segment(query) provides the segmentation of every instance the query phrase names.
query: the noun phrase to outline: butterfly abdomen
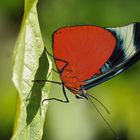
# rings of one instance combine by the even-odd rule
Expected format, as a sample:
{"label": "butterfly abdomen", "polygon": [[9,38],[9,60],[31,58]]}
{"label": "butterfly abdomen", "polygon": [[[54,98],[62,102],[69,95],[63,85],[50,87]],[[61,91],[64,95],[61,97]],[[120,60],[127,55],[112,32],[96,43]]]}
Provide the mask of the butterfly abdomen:
{"label": "butterfly abdomen", "polygon": [[[61,74],[61,79],[63,82],[63,83],[65,86],[66,87],[69,89],[74,89],[78,91],[79,89],[80,91],[80,87],[83,85],[85,85],[85,82],[81,81],[78,77],[78,73],[77,73],[69,66],[67,66]],[[72,92],[75,94],[77,94],[77,92]]]}

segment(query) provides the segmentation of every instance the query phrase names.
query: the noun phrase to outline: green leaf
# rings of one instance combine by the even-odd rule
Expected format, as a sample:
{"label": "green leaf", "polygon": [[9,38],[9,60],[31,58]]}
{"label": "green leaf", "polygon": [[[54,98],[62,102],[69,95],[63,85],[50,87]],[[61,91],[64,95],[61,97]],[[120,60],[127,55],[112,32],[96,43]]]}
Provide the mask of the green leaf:
{"label": "green leaf", "polygon": [[42,80],[47,79],[51,79],[51,75],[50,73],[52,65],[46,54],[44,50],[44,46],[43,42],[39,25],[37,12],[36,7],[37,1],[35,0],[25,0],[25,6],[23,19],[19,35],[15,46],[14,55],[13,77],[12,78],[14,84],[18,92],[17,109],[17,113],[12,140],[40,140],[42,137],[46,111],[47,109],[47,105],[42,105],[42,100],[46,98],[48,98],[49,88],[50,90],[50,84],[48,83],[36,83],[31,81],[35,79],[40,79]]}

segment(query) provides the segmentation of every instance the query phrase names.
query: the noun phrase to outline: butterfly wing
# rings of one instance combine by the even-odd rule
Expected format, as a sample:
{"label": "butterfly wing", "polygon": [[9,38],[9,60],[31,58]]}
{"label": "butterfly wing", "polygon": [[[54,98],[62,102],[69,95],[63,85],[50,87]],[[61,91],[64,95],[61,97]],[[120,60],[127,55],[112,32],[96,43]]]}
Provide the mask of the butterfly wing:
{"label": "butterfly wing", "polygon": [[140,23],[134,23],[126,26],[113,28],[106,28],[113,33],[117,40],[115,49],[112,55],[100,70],[100,74],[96,75],[93,75],[93,77],[85,82],[88,83],[84,86],[82,88],[86,90],[99,84],[115,76],[120,73],[126,69],[135,62],[140,59]]}
{"label": "butterfly wing", "polygon": [[[114,50],[116,42],[116,40],[113,34],[109,31],[103,28],[94,26],[73,26],[71,27],[64,27],[56,31],[53,36],[53,47],[54,57],[64,60],[68,62],[68,66],[64,69],[63,74],[66,73],[64,76],[67,81],[72,79],[69,78],[76,77],[77,81],[84,81],[88,79],[93,75],[99,71],[99,70],[109,58]],[[58,68],[60,72],[63,68],[65,64],[63,62],[59,61],[55,60],[57,67]],[[72,71],[70,74],[70,70]],[[67,70],[68,72],[65,71]]]}

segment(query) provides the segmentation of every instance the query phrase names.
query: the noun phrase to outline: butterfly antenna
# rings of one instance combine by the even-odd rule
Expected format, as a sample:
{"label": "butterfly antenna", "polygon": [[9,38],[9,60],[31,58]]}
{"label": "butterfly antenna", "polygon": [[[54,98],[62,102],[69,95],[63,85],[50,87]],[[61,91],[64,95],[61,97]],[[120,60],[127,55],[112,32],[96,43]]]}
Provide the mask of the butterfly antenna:
{"label": "butterfly antenna", "polygon": [[[108,122],[103,116],[97,107],[91,99],[89,96],[89,100],[93,106],[94,106],[96,110],[103,120],[107,125],[111,131],[115,138],[117,140],[119,139],[119,137],[113,129]],[[91,106],[90,108],[92,109]]]}
{"label": "butterfly antenna", "polygon": [[106,106],[95,97],[87,93],[87,95],[97,101],[105,110],[108,114],[110,114],[109,110],[105,107]]}

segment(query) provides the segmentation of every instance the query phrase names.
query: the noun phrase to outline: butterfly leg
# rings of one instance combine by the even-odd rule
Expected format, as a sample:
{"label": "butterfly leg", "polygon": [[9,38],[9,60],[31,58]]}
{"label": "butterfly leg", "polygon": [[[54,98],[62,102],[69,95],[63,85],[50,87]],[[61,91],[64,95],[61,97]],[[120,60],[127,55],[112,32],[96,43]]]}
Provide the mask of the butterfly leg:
{"label": "butterfly leg", "polygon": [[[54,56],[49,53],[46,48],[45,46],[45,52],[50,56],[54,58]],[[53,71],[59,74],[61,73],[57,70],[53,68],[52,69]]]}
{"label": "butterfly leg", "polygon": [[[42,105],[45,101],[49,100],[53,100],[65,103],[68,103],[69,101],[66,93],[65,88],[63,84],[64,83],[54,82],[56,81],[45,80],[40,80],[40,82],[43,81],[42,82],[46,81],[47,82],[51,82],[57,84],[62,85],[63,95],[64,93],[65,100],[58,99],[56,98],[51,98],[45,99],[42,101]],[[57,58],[56,58],[51,54],[48,52],[46,48],[45,49],[46,53],[50,56],[54,58],[55,60],[60,61],[66,64],[64,66],[60,71],[58,69],[58,71],[54,69],[51,69],[57,73],[59,73],[61,76],[61,74],[65,68],[68,64],[68,62],[64,60]]]}
{"label": "butterfly leg", "polygon": [[65,99],[65,100],[58,99],[56,98],[51,98],[45,99],[42,101],[42,105],[45,101],[51,100],[60,101],[58,102],[68,103],[69,102],[65,89],[64,85],[62,83],[62,88]]}
{"label": "butterfly leg", "polygon": [[58,69],[58,71],[54,69],[52,69],[56,72],[61,74],[65,68],[68,64],[68,62],[59,58],[54,57],[53,55],[48,52],[46,48],[45,49],[46,53],[50,56],[54,58],[55,60],[60,61],[66,64],[64,66],[60,71]]}
{"label": "butterfly leg", "polygon": [[[62,71],[58,71],[53,68],[52,69],[53,71],[61,75],[61,74],[65,68],[68,64],[68,62],[64,60],[62,60],[58,58],[56,58],[48,52],[46,48],[45,49],[46,53],[50,56],[57,60],[65,63],[64,67],[60,70]],[[44,79],[46,80],[42,79],[44,80],[40,79],[42,80],[31,80],[34,82],[49,82],[57,84],[62,85],[62,83],[54,81],[48,80]],[[50,76],[49,74],[48,78]]]}
{"label": "butterfly leg", "polygon": [[[57,84],[62,85],[62,84],[63,83],[59,82],[48,80],[44,79],[46,80],[32,80],[32,82],[39,82],[37,83],[44,82],[48,82]],[[67,63],[66,63],[60,72],[57,72],[57,71],[53,69],[54,71],[58,73],[61,74],[66,66],[69,64]],[[50,75],[49,74],[49,76],[50,76]]]}
{"label": "butterfly leg", "polygon": [[52,71],[53,71],[58,74],[60,74],[60,72],[59,72],[53,68],[52,67]]}

